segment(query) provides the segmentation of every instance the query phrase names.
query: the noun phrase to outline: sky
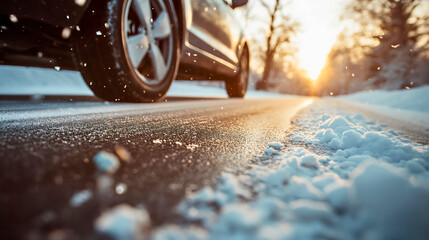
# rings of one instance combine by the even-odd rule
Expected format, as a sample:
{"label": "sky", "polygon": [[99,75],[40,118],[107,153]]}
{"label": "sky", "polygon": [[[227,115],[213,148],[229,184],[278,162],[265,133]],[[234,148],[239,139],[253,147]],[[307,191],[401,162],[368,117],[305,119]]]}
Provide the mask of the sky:
{"label": "sky", "polygon": [[314,80],[316,79],[324,65],[327,56],[332,46],[335,42],[339,33],[340,33],[344,26],[340,21],[340,16],[344,8],[345,0],[296,0],[290,2],[285,11],[288,13],[301,24],[300,30],[296,36],[296,43],[298,47],[297,57],[299,66],[308,72],[309,77]]}

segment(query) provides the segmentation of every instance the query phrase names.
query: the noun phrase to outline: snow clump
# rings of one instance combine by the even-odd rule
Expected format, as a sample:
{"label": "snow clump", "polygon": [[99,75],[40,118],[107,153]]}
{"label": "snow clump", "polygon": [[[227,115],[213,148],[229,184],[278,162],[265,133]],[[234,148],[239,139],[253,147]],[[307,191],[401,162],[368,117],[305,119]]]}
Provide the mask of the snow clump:
{"label": "snow clump", "polygon": [[142,239],[146,230],[150,227],[150,220],[149,216],[147,212],[144,208],[134,208],[126,204],[122,204],[116,206],[110,210],[106,211],[100,216],[96,219],[94,228],[99,234],[106,235],[116,240],[127,240]]}
{"label": "snow clump", "polygon": [[82,190],[82,191],[75,193],[72,197],[70,201],[70,205],[73,207],[77,207],[81,206],[81,205],[89,200],[92,196],[92,192],[89,190]]}
{"label": "snow clump", "polygon": [[116,172],[120,166],[120,163],[116,155],[103,151],[101,151],[94,156],[93,160],[97,168],[100,172],[111,173],[111,174]]}

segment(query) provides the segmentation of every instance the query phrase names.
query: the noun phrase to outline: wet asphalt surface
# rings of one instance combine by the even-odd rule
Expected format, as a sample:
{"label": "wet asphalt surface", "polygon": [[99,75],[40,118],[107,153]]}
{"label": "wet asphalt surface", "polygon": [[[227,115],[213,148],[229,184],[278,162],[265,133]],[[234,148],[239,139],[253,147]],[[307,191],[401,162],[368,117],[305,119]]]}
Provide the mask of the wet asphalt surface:
{"label": "wet asphalt surface", "polygon": [[[93,233],[93,222],[103,209],[121,203],[133,205],[143,204],[149,212],[153,226],[181,220],[176,215],[174,209],[186,193],[214,183],[221,170],[242,168],[265,149],[267,143],[272,141],[285,142],[290,121],[298,111],[311,102],[310,98],[286,98],[282,99],[254,99],[244,100],[212,99],[169,99],[169,103],[145,104],[107,104],[95,101],[78,102],[65,100],[57,101],[0,101],[0,173],[1,239],[46,239],[46,234],[59,230],[66,232],[69,237],[77,239],[83,238],[96,239]],[[101,150],[113,152],[118,145],[128,150],[132,157],[130,163],[123,163],[114,176],[115,184],[122,183],[127,184],[127,192],[113,195],[107,199],[93,198],[79,207],[71,207],[70,200],[74,193],[86,189],[94,191],[96,182],[96,170],[92,160],[93,156]]]}

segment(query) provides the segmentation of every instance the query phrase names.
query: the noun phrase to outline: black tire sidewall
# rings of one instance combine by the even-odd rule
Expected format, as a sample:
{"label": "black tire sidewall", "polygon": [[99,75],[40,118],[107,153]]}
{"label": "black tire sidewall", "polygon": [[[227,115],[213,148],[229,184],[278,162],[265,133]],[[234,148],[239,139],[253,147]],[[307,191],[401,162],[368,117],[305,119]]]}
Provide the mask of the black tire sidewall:
{"label": "black tire sidewall", "polygon": [[[246,46],[245,48],[244,46],[240,59],[240,63],[239,64],[240,68],[237,75],[236,76],[232,78],[227,80],[225,84],[228,95],[233,98],[243,98],[247,92],[249,76],[249,51]],[[241,81],[241,75],[242,71],[247,71],[247,77],[246,82],[243,87],[240,83]],[[241,60],[242,62],[245,55],[246,66],[245,70],[241,68]]]}
{"label": "black tire sidewall", "polygon": [[[132,0],[104,0],[100,1],[93,1],[88,11],[89,16],[84,23],[90,25],[85,27],[84,33],[86,41],[92,41],[92,36],[95,36],[95,44],[91,44],[94,49],[84,49],[89,53],[83,54],[86,59],[83,59],[91,64],[96,65],[99,69],[81,67],[81,71],[87,83],[93,78],[102,83],[106,83],[109,92],[116,95],[114,98],[116,101],[137,102],[152,102],[157,101],[163,98],[167,92],[178,71],[180,49],[179,48],[179,32],[177,18],[171,0],[163,0],[169,15],[173,38],[171,64],[164,79],[158,85],[149,85],[144,83],[136,73],[129,59],[125,44],[125,34],[122,21],[124,20],[127,3]],[[100,31],[101,35],[95,33]]]}

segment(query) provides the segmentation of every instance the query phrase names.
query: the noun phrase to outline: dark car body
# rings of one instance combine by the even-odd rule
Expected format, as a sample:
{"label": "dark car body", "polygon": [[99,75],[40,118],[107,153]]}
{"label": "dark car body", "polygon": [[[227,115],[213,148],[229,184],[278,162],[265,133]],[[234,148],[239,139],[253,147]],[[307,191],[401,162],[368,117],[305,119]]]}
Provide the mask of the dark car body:
{"label": "dark car body", "polygon": [[[0,2],[0,64],[45,67],[52,68],[58,65],[61,69],[78,70],[74,55],[73,39],[84,15],[92,10],[90,0],[9,0]],[[178,17],[180,28],[181,52],[178,79],[217,79],[223,76],[232,76],[237,72],[241,52],[247,43],[239,23],[233,13],[233,5],[231,1],[215,0],[178,0],[173,2]],[[71,35],[64,37],[63,33],[64,29],[70,29]]]}

